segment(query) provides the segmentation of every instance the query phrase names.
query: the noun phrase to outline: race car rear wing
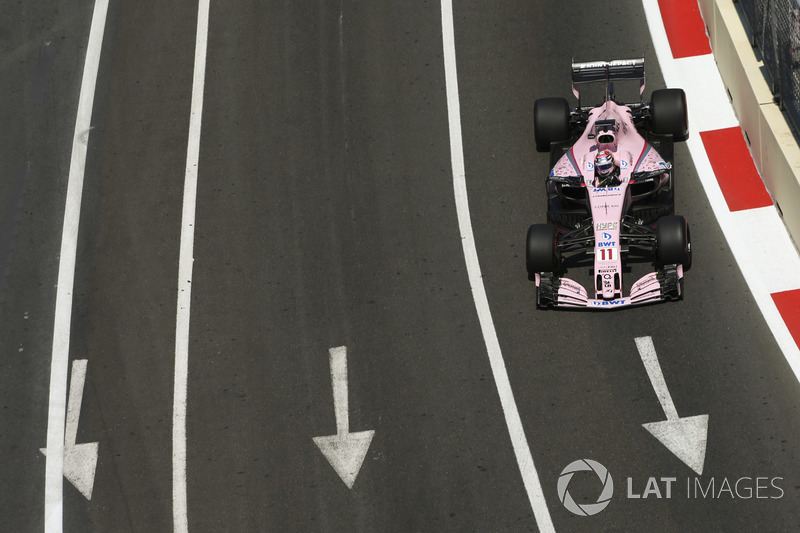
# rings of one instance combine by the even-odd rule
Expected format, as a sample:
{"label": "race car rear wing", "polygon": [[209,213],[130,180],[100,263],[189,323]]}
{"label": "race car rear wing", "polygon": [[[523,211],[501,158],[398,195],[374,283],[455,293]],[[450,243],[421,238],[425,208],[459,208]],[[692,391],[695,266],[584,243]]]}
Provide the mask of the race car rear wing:
{"label": "race car rear wing", "polygon": [[636,58],[632,59],[621,59],[609,61],[572,62],[572,89],[575,96],[578,100],[578,107],[580,107],[580,92],[579,88],[581,84],[596,82],[606,82],[607,100],[610,94],[610,81],[619,80],[639,80],[640,84],[639,93],[641,98],[644,91],[645,83],[645,71],[644,58]]}

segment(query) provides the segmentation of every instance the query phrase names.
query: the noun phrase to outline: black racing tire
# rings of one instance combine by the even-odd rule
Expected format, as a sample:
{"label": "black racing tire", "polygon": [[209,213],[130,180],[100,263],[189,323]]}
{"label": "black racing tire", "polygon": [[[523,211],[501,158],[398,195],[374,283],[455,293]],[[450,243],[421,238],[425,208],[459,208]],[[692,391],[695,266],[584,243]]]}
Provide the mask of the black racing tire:
{"label": "black racing tire", "polygon": [[552,97],[550,98],[543,98],[535,100],[534,109],[534,134],[537,151],[544,152],[549,151],[551,142],[564,141],[569,139],[570,135],[570,109],[566,99],[559,97]]}
{"label": "black racing tire", "polygon": [[672,135],[674,141],[684,141],[688,139],[689,134],[687,109],[685,92],[678,88],[654,90],[650,102],[651,130],[654,134]]}
{"label": "black racing tire", "polygon": [[555,272],[558,268],[560,263],[557,248],[557,227],[551,224],[535,224],[530,226],[527,234],[526,247],[526,268],[531,279],[535,273],[549,272]]}
{"label": "black racing tire", "polygon": [[659,266],[678,264],[683,265],[684,271],[688,271],[692,264],[692,254],[689,224],[683,216],[673,215],[660,218],[656,225],[657,246],[656,251],[656,261]]}

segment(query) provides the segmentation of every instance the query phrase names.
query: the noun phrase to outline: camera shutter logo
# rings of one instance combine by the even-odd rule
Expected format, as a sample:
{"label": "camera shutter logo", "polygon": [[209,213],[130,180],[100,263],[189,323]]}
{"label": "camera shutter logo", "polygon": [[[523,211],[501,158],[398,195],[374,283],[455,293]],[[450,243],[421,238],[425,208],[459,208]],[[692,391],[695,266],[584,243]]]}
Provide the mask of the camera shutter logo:
{"label": "camera shutter logo", "polygon": [[[581,459],[571,463],[562,471],[558,480],[557,487],[559,498],[563,505],[571,512],[580,516],[591,516],[597,514],[606,508],[610,501],[613,495],[613,480],[606,467],[596,461],[589,459]],[[598,477],[604,486],[596,502],[591,504],[577,504],[568,491],[568,486],[574,474],[581,471],[593,471]]]}

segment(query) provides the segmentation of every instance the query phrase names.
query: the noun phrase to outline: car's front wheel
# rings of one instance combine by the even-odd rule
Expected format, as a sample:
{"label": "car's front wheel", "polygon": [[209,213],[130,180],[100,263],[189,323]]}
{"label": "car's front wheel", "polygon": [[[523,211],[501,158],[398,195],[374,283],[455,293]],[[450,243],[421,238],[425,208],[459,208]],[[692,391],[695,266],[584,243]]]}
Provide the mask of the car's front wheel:
{"label": "car's front wheel", "polygon": [[527,234],[526,249],[526,266],[529,278],[533,278],[534,274],[545,272],[554,272],[558,269],[560,261],[557,246],[557,228],[551,224],[535,224],[530,226]]}
{"label": "car's front wheel", "polygon": [[656,261],[659,266],[679,264],[683,266],[684,271],[690,270],[692,262],[692,255],[690,233],[688,222],[683,216],[674,215],[662,217],[658,221],[656,227],[657,246],[656,253]]}

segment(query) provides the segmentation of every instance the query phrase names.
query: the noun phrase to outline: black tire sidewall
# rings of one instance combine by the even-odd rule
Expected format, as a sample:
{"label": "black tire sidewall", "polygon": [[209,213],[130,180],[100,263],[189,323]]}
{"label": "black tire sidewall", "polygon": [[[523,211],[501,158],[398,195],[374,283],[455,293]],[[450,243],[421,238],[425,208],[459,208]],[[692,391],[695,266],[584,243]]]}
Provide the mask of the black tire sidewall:
{"label": "black tire sidewall", "polygon": [[558,266],[557,241],[557,228],[550,224],[533,224],[528,230],[526,244],[526,267],[529,275],[544,272],[555,272]]}
{"label": "black tire sidewall", "polygon": [[685,141],[688,137],[688,122],[685,93],[682,89],[671,88],[656,90],[652,92],[650,107],[651,123],[650,128],[653,133],[664,135],[672,135],[674,141]]}
{"label": "black tire sidewall", "polygon": [[566,99],[558,97],[536,99],[534,106],[534,136],[537,150],[542,151],[548,151],[552,142],[568,140],[570,136],[570,109]]}
{"label": "black tire sidewall", "polygon": [[685,270],[691,267],[691,250],[689,228],[685,217],[674,215],[672,216],[665,216],[658,220],[656,228],[657,243],[656,256],[656,261],[659,266],[678,264],[683,265]]}

